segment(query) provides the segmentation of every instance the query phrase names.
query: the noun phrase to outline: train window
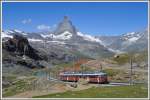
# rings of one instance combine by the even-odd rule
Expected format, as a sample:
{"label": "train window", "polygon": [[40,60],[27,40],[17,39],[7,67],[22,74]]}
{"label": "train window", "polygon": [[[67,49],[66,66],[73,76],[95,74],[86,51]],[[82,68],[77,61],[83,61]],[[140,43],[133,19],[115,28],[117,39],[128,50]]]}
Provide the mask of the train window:
{"label": "train window", "polygon": [[90,78],[96,78],[98,76],[90,76]]}

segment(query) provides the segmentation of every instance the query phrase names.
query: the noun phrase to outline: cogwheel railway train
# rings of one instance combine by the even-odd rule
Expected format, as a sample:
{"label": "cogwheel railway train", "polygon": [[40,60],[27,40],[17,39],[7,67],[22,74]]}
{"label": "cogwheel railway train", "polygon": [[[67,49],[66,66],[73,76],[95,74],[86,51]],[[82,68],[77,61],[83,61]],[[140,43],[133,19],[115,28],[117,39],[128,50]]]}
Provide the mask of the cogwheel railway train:
{"label": "cogwheel railway train", "polygon": [[58,75],[60,76],[60,80],[70,82],[76,82],[80,81],[78,80],[81,79],[81,78],[86,80],[90,83],[96,83],[103,84],[108,83],[107,74],[103,72],[82,72],[84,73],[80,72],[62,72]]}

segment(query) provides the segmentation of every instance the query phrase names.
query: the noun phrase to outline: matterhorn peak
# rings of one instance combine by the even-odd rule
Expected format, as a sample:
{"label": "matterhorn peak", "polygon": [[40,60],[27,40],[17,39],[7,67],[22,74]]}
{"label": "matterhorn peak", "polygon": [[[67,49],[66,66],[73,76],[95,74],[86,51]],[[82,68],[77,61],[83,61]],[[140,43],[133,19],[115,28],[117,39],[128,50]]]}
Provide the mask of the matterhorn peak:
{"label": "matterhorn peak", "polygon": [[68,16],[64,16],[64,19],[63,20],[67,22],[68,20],[69,22],[69,17]]}
{"label": "matterhorn peak", "polygon": [[67,31],[73,34],[76,34],[76,29],[74,25],[72,23],[68,16],[64,16],[63,20],[58,24],[58,26],[54,32],[54,34],[58,35]]}

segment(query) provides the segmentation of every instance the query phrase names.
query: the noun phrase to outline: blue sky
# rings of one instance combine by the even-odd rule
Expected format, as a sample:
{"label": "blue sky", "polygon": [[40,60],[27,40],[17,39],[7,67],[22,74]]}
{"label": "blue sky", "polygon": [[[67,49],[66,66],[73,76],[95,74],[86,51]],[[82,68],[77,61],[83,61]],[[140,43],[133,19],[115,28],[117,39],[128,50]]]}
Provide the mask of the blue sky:
{"label": "blue sky", "polygon": [[75,2],[77,3],[61,2],[58,3],[54,2],[23,2],[7,2],[3,3],[2,17],[3,25],[3,30],[12,29],[17,29],[22,30],[28,32],[35,32],[49,30],[53,30],[56,26],[63,18],[63,16],[68,15],[71,20],[73,23],[77,28],[79,30],[84,33],[86,33],[94,35],[115,35],[122,34],[127,32],[138,31],[147,28],[148,24],[148,6],[146,2],[101,2],[97,3],[89,2]]}

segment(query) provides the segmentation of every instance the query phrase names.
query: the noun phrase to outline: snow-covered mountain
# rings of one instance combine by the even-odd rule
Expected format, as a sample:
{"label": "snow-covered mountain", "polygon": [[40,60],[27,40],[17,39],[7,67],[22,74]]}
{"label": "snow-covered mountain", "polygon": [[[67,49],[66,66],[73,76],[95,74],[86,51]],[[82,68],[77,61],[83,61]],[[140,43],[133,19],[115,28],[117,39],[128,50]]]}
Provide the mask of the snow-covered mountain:
{"label": "snow-covered mountain", "polygon": [[[57,35],[50,33],[37,33],[39,34],[35,33],[26,33],[19,30],[5,30],[7,31],[2,31],[2,36],[3,40],[5,38],[12,38],[14,34],[22,35],[28,38],[30,42],[35,42],[33,41],[38,42],[44,42],[46,40],[48,42],[52,41],[53,38],[53,41],[66,41],[71,40],[71,38],[75,36],[72,35],[74,34],[68,31],[64,31],[63,33]],[[76,34],[76,38],[81,38],[86,41],[99,43],[99,44],[103,45],[103,43],[100,39],[90,35],[79,32],[75,32],[78,34]]]}
{"label": "snow-covered mountain", "polygon": [[122,36],[121,38],[124,40],[131,42],[135,42],[141,37],[142,33],[130,32],[132,33],[127,33]]}
{"label": "snow-covered mountain", "polygon": [[148,33],[147,28],[146,30],[139,32],[132,32],[126,33],[122,35],[118,36],[101,36],[99,37],[107,47],[112,49],[114,50],[118,50],[123,52],[136,51],[134,52],[139,51],[146,50],[148,47]]}
{"label": "snow-covered mountain", "polygon": [[41,38],[42,37],[45,39],[50,39],[48,38],[59,40],[66,40],[71,39],[72,35],[73,34],[68,31],[65,31],[60,34],[56,35],[51,33],[52,34],[41,34]]}
{"label": "snow-covered mountain", "polygon": [[72,35],[75,35],[77,31],[75,27],[72,23],[70,19],[66,16],[64,16],[63,20],[58,24],[56,29],[53,33],[53,34],[58,35],[59,35],[65,32],[65,31],[69,31],[67,32],[72,33]]}
{"label": "snow-covered mountain", "polygon": [[147,48],[147,31],[141,32],[132,32],[128,33],[118,36],[92,36],[81,32],[77,30],[75,26],[72,23],[70,19],[69,19],[66,15],[60,23],[59,22],[56,29],[52,32],[48,32],[28,33],[18,30],[7,30],[2,32],[2,36],[3,40],[10,38],[15,34],[19,34],[24,36],[28,38],[29,42],[33,43],[40,44],[40,46],[46,43],[47,44],[51,44],[59,46],[62,46],[62,44],[65,50],[67,48],[75,50],[89,56],[103,55],[108,53],[108,55],[114,53],[132,51],[137,49],[138,50],[143,50],[139,48],[142,47],[143,49]]}
{"label": "snow-covered mountain", "polygon": [[[62,46],[63,44],[63,47],[61,48],[68,49],[75,51],[79,53],[93,58],[98,57],[110,55],[114,54],[113,53],[109,48],[105,47],[100,39],[96,37],[89,35],[83,33],[78,31],[69,19],[69,18],[65,16],[63,20],[56,26],[58,26],[53,32],[49,32],[31,33],[27,33],[17,30],[3,31],[2,34],[3,40],[7,38],[13,38],[11,37],[15,34],[19,34],[24,36],[28,38],[29,42],[30,42],[37,47],[43,46],[44,44],[49,45]],[[37,44],[38,44],[40,45],[36,45]]]}
{"label": "snow-covered mountain", "polygon": [[10,30],[2,31],[1,37],[4,38],[12,38],[13,34],[17,34],[28,35],[24,32],[16,29],[12,30]]}

